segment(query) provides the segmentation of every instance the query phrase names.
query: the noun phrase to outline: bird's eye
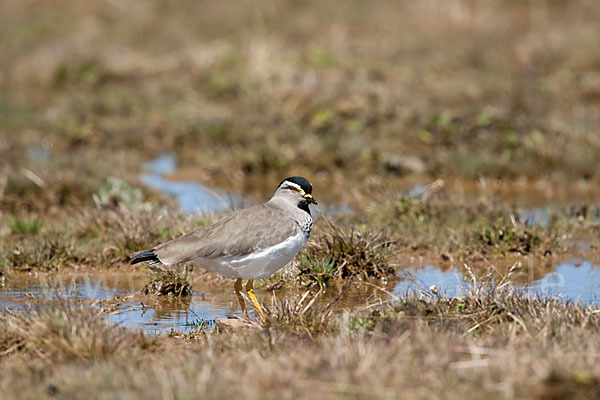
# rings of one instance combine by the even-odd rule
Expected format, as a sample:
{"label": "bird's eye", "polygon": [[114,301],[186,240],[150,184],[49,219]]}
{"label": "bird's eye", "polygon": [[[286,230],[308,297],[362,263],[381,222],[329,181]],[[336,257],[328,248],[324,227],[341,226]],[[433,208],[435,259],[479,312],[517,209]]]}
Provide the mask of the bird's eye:
{"label": "bird's eye", "polygon": [[297,192],[300,191],[296,188],[292,186],[288,186],[288,190],[289,189],[292,191]]}

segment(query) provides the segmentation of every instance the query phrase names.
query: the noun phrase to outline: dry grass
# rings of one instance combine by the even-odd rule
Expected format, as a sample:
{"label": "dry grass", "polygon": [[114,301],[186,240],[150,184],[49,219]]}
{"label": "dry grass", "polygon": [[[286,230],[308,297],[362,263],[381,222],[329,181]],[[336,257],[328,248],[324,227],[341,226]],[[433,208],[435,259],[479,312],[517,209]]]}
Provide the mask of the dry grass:
{"label": "dry grass", "polygon": [[[365,207],[368,225],[374,227],[384,227],[395,240],[396,248],[405,254],[433,255],[439,258],[443,253],[456,259],[479,259],[483,256],[495,258],[511,255],[529,255],[544,256],[566,254],[574,254],[578,251],[572,238],[579,232],[595,230],[595,217],[581,217],[565,208],[558,207],[547,210],[545,222],[528,221],[523,214],[524,210],[509,204],[483,199],[475,201],[455,196],[437,195],[427,198],[415,198],[393,195],[373,196]],[[353,222],[365,222],[365,217],[349,218]]]}
{"label": "dry grass", "polygon": [[[546,200],[574,188],[597,188],[600,152],[598,108],[600,104],[598,6],[594,0],[514,1],[439,0],[362,2],[294,1],[255,4],[201,1],[185,4],[152,0],[142,2],[7,0],[0,15],[0,274],[87,268],[126,268],[127,256],[213,220],[173,213],[171,202],[141,187],[137,180],[143,162],[164,151],[176,153],[181,164],[179,176],[254,194],[257,201],[265,198],[283,175],[306,175],[314,182],[316,197],[349,202],[357,214],[335,218],[335,230],[316,223],[311,246],[303,251],[300,265],[310,282],[345,284],[395,273],[396,255],[452,260],[581,254],[572,238],[584,231],[592,253],[598,249],[598,213],[594,203],[550,212],[547,224],[530,225],[521,218],[521,210],[494,198],[453,197],[442,191],[416,199],[405,197],[407,184],[445,179],[487,182],[492,178],[534,186],[545,181]],[[315,292],[273,300],[261,329],[226,332],[205,328],[186,339],[171,337],[152,338],[112,326],[90,309],[55,306],[36,311],[0,312],[0,393],[7,398],[362,398],[590,398],[599,396],[598,338],[600,325],[597,308],[486,288],[453,299],[429,293],[342,311],[314,300]]]}
{"label": "dry grass", "polygon": [[[508,256],[535,256],[544,257],[569,255],[593,258],[597,256],[597,247],[580,248],[574,238],[578,235],[586,234],[593,245],[597,242],[598,223],[593,207],[573,208],[557,208],[548,211],[546,224],[531,224],[524,220],[520,210],[497,202],[473,202],[436,196],[426,199],[387,196],[373,197],[365,207],[365,212],[334,219],[335,226],[325,219],[317,219],[312,237],[307,246],[299,255],[297,264],[303,279],[309,283],[324,285],[331,279],[338,280],[356,276],[361,279],[389,277],[397,272],[397,255],[458,260],[498,259]],[[0,269],[6,271],[61,271],[77,268],[134,268],[128,265],[130,253],[147,248],[214,221],[216,217],[186,216],[167,208],[157,206],[147,210],[120,206],[115,208],[83,208],[75,210],[69,208],[58,211],[52,216],[45,216],[39,231],[7,231],[4,236],[0,235]],[[32,217],[20,217],[27,222]]]}
{"label": "dry grass", "polygon": [[[183,10],[154,0],[133,9],[93,1],[88,8],[65,6],[63,12],[30,0],[10,1],[2,18],[0,125],[0,231],[3,269],[56,269],[66,265],[119,265],[129,252],[148,247],[194,225],[180,218],[152,220],[166,214],[154,207],[168,203],[136,182],[142,161],[166,150],[177,154],[182,164],[180,175],[256,194],[259,201],[272,192],[272,184],[288,174],[306,174],[326,196],[352,202],[356,209],[367,209],[367,218],[358,217],[341,228],[349,232],[359,223],[372,233],[383,227],[403,253],[437,255],[445,252],[456,258],[501,256],[511,253],[543,255],[573,250],[560,238],[573,234],[572,226],[528,227],[505,204],[479,205],[469,199],[433,201],[399,200],[400,177],[429,180],[435,177],[452,177],[544,180],[558,187],[594,185],[599,146],[593,132],[598,129],[596,72],[598,39],[594,27],[600,8],[588,1],[519,4],[508,0],[488,4],[472,1],[385,2],[367,7],[354,1],[341,8],[329,2],[231,7],[196,3]],[[34,249],[59,248],[53,262]],[[332,266],[321,256],[314,265],[323,271]],[[388,198],[369,210],[371,197]]]}
{"label": "dry grass", "polygon": [[[459,298],[407,297],[397,303],[372,305],[362,310],[333,313],[317,307],[307,312],[301,302],[277,301],[269,311],[270,324],[261,329],[224,333],[205,331],[188,342],[168,337],[150,340],[139,334],[109,326],[94,313],[83,310],[61,309],[15,315],[4,314],[1,327],[0,387],[13,398],[30,398],[59,394],[62,398],[99,397],[144,398],[227,398],[233,396],[249,398],[297,398],[320,397],[393,398],[401,391],[406,398],[438,397],[453,398],[587,398],[597,396],[600,372],[594,355],[599,351],[595,338],[600,332],[600,320],[596,308],[522,296],[510,291],[478,290]],[[304,318],[305,329],[281,322]],[[312,329],[310,323],[321,313],[321,330]]]}
{"label": "dry grass", "polygon": [[156,346],[156,337],[146,337],[140,333],[126,333],[125,328],[116,328],[99,317],[99,312],[84,307],[78,308],[67,306],[59,306],[25,313],[21,312],[2,311],[0,349],[3,358],[17,355],[21,357],[39,359],[47,363],[66,362],[80,359],[93,361],[148,350]]}
{"label": "dry grass", "polygon": [[34,234],[10,234],[1,239],[0,245],[3,249],[0,259],[0,265],[9,270],[55,270],[92,267],[96,268],[125,267],[128,263],[130,254],[141,249],[153,247],[157,244],[168,240],[185,232],[204,225],[211,220],[201,216],[186,216],[169,208],[153,207],[150,211],[122,206],[115,208],[86,208],[62,210],[47,221],[42,232]]}
{"label": "dry grass", "polygon": [[326,304],[317,301],[323,294],[322,288],[317,292],[306,290],[300,295],[296,296],[289,296],[278,299],[275,293],[272,295],[270,307],[265,307],[266,319],[261,324],[264,329],[288,333],[294,333],[311,338],[331,331],[336,326],[337,322],[335,319],[332,307],[345,291],[343,291],[336,297]]}
{"label": "dry grass", "polygon": [[167,296],[184,297],[188,297],[192,295],[192,285],[191,287],[192,274],[184,267],[183,271],[174,271],[160,266],[148,265],[147,267],[150,273],[151,281],[146,284],[142,290],[142,294],[147,295]]}
{"label": "dry grass", "polygon": [[[598,128],[597,39],[595,26],[600,10],[592,0],[521,3],[508,0],[492,3],[430,0],[418,3],[386,1],[368,7],[356,0],[341,7],[333,2],[314,2],[298,5],[291,1],[253,7],[196,3],[184,9],[152,0],[139,7],[109,6],[98,0],[86,8],[66,6],[59,11],[31,0],[10,2],[2,19],[2,100],[0,110],[6,138],[0,147],[7,169],[18,172],[21,166],[31,166],[28,150],[32,145],[41,146],[87,179],[60,177],[63,182],[80,182],[83,188],[96,186],[94,180],[118,171],[135,170],[140,160],[167,148],[179,154],[185,167],[196,169],[204,179],[256,187],[253,176],[278,178],[296,172],[339,183],[351,178],[375,182],[378,177],[423,173],[429,176],[568,178],[573,181],[599,178],[593,166],[600,148],[594,133]],[[78,200],[67,191],[57,200]]]}
{"label": "dry grass", "polygon": [[355,277],[362,279],[387,277],[395,275],[397,271],[395,266],[390,261],[394,243],[384,231],[372,231],[363,226],[357,229],[353,228],[346,230],[333,226],[330,221],[326,221],[327,226],[317,231],[315,235],[305,249],[300,253],[298,265],[300,276],[312,284],[325,285],[332,279],[344,279]]}

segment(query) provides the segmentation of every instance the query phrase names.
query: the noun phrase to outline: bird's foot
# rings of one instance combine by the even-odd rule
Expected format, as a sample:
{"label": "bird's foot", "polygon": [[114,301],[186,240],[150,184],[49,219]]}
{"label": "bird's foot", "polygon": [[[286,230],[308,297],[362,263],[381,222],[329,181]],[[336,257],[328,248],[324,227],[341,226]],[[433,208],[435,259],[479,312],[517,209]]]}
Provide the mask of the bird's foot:
{"label": "bird's foot", "polygon": [[251,299],[253,304],[257,310],[260,318],[262,322],[265,322],[265,317],[264,312],[254,293],[252,289],[247,292],[248,295]]}
{"label": "bird's foot", "polygon": [[254,293],[253,288],[253,279],[249,279],[246,285],[246,292],[250,298],[253,304],[257,310],[260,318],[262,322],[265,322],[265,317],[264,312]]}

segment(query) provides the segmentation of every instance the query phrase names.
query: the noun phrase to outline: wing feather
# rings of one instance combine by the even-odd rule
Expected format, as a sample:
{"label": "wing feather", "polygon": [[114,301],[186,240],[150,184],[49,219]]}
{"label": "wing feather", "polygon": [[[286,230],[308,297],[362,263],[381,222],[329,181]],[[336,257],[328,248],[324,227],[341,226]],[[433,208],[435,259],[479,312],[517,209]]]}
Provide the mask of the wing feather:
{"label": "wing feather", "polygon": [[227,256],[243,256],[258,250],[273,246],[296,234],[299,227],[297,223],[278,208],[264,204],[236,211],[210,226],[197,229],[154,248],[154,253],[162,263],[169,265],[188,261],[199,258],[212,259]]}

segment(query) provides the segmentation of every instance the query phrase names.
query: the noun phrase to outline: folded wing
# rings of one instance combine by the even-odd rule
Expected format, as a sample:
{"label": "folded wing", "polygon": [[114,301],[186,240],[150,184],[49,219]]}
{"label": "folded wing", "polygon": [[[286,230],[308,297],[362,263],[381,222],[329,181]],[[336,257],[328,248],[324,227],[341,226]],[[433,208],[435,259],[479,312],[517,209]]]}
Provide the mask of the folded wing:
{"label": "folded wing", "polygon": [[149,250],[137,253],[145,258],[154,257],[164,264],[169,265],[201,258],[208,260],[228,256],[243,256],[262,249],[277,245],[287,238],[296,234],[299,228],[298,224],[278,208],[264,204],[236,211],[210,226],[201,228],[183,235]]}

